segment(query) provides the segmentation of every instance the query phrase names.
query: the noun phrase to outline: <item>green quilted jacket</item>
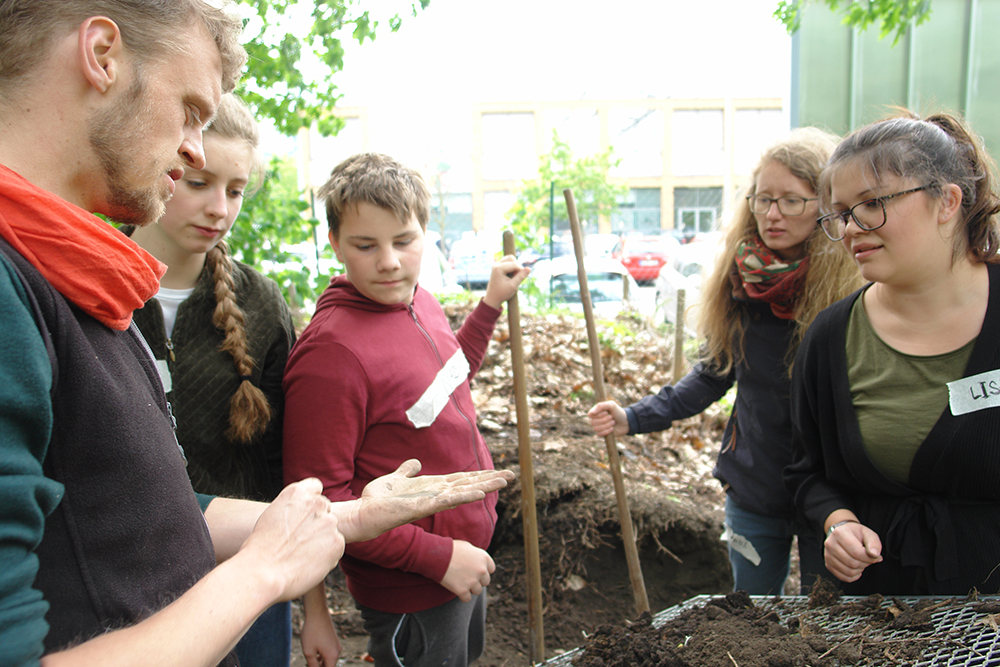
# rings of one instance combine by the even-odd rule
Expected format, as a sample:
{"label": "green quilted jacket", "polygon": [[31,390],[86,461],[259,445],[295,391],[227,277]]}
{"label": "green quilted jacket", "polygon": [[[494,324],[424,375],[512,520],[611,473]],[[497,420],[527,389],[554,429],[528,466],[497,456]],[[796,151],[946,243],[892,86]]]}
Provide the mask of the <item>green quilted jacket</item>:
{"label": "green quilted jacket", "polygon": [[218,350],[225,335],[211,323],[215,302],[212,282],[207,270],[203,271],[195,290],[179,307],[169,350],[160,303],[153,297],[133,316],[158,361],[167,359],[173,387],[168,396],[177,425],[177,437],[186,454],[191,482],[196,492],[260,500],[271,500],[282,488],[282,456],[281,449],[283,402],[282,378],[288,353],[296,337],[289,310],[276,283],[247,266],[235,261],[234,281],[238,304],[244,312],[249,354],[256,361],[251,380],[267,397],[272,409],[272,418],[263,434],[250,443],[233,442],[227,438],[230,399],[238,388],[240,380],[231,354]]}

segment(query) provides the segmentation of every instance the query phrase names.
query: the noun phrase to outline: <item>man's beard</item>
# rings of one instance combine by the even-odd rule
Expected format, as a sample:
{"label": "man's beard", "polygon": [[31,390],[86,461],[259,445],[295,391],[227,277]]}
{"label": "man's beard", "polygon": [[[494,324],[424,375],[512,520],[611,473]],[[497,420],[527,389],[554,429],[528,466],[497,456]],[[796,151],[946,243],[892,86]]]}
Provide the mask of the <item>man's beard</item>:
{"label": "man's beard", "polygon": [[167,173],[167,168],[160,169],[141,159],[149,134],[147,127],[151,112],[145,93],[145,81],[141,72],[136,70],[136,78],[126,93],[122,104],[98,114],[90,120],[89,140],[100,162],[104,177],[105,195],[104,210],[99,211],[118,223],[140,226],[155,222],[163,215],[169,191],[157,191],[160,177]]}

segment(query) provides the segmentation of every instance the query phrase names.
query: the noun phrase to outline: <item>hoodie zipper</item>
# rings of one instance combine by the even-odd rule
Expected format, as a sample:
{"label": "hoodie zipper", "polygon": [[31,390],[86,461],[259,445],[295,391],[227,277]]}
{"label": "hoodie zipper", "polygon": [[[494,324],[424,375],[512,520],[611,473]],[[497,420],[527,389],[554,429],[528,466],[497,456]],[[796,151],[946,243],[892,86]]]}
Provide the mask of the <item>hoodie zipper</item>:
{"label": "hoodie zipper", "polygon": [[[453,402],[458,412],[466,422],[469,427],[472,449],[480,469],[483,469],[483,465],[479,455],[475,437],[476,429],[475,424],[461,408],[453,392],[449,397],[449,401]],[[429,343],[434,353],[440,368],[444,366],[441,356],[432,338],[419,321],[412,303],[407,305],[407,307],[415,325]]]}

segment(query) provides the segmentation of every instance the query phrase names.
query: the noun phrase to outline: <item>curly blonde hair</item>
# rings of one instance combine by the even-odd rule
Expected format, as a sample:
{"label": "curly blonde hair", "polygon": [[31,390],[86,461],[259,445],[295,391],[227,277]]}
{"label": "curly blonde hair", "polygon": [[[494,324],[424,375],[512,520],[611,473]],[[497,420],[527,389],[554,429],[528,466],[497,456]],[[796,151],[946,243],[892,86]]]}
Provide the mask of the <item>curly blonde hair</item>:
{"label": "curly blonde hair", "polygon": [[[837,137],[816,128],[807,127],[794,130],[786,137],[766,149],[752,174],[749,184],[737,199],[737,206],[724,231],[724,243],[711,272],[706,276],[698,311],[698,332],[705,340],[702,350],[703,360],[710,363],[722,374],[726,374],[743,359],[743,345],[746,323],[740,302],[734,299],[729,276],[739,247],[745,242],[758,236],[757,223],[745,196],[755,194],[758,176],[765,166],[774,161],[783,165],[818,193],[821,173],[837,144]],[[818,225],[806,242],[809,265],[802,291],[796,302],[794,314],[796,329],[787,357],[790,371],[792,358],[808,327],[820,311],[859,288],[863,283],[856,264],[841,244],[830,242]]]}
{"label": "curly blonde hair", "polygon": [[[221,241],[207,253],[206,266],[213,280],[216,305],[213,315],[213,324],[226,335],[219,349],[230,354],[241,380],[240,386],[230,400],[230,414],[227,435],[233,441],[248,443],[265,430],[272,416],[272,410],[264,393],[251,380],[256,361],[249,355],[245,327],[245,315],[236,300],[233,263],[226,241]],[[205,131],[205,135],[244,141],[250,150],[251,157],[250,182],[258,187],[264,174],[264,163],[258,147],[259,135],[257,123],[249,109],[239,98],[230,93],[222,96],[217,114]]]}

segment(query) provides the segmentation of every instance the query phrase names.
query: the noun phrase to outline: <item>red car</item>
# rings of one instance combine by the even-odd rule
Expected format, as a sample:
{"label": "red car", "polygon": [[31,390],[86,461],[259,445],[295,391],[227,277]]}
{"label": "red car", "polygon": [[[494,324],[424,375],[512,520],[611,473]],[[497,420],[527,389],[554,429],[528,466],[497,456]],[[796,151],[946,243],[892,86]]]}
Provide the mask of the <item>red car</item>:
{"label": "red car", "polygon": [[624,237],[611,255],[620,260],[637,283],[642,284],[649,284],[658,277],[660,269],[671,259],[680,243],[670,235],[661,236],[632,236]]}

